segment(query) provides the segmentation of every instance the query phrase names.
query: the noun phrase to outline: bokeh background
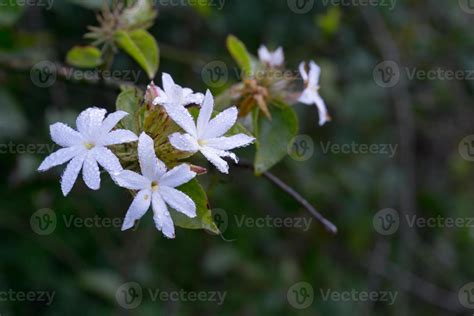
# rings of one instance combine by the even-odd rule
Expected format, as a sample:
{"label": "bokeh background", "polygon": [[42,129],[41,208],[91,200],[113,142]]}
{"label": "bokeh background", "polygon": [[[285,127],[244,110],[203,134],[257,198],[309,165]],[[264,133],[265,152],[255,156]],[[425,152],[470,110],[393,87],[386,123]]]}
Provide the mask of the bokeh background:
{"label": "bokeh background", "polygon": [[[203,74],[209,62],[222,61],[229,77],[224,85],[211,87],[216,94],[236,80],[235,65],[225,47],[227,34],[237,35],[254,54],[261,43],[285,49],[287,67],[295,70],[301,60],[315,59],[322,67],[321,91],[334,121],[319,128],[315,108],[297,104],[301,135],[306,135],[313,152],[303,162],[289,156],[271,171],[289,184],[338,227],[338,235],[330,235],[314,219],[307,230],[298,225],[303,218],[309,221],[311,217],[299,204],[265,180],[246,170],[233,168],[230,177],[211,172],[205,177],[211,205],[222,225],[223,237],[204,232],[178,229],[176,240],[167,240],[154,229],[149,212],[136,231],[122,233],[119,227],[132,198],[103,174],[101,191],[91,192],[79,180],[70,196],[63,198],[59,185],[61,167],[40,175],[35,169],[53,147],[48,134],[48,125],[59,120],[73,125],[77,113],[92,105],[113,110],[118,90],[114,87],[76,82],[58,77],[48,88],[37,85],[31,71],[38,62],[64,63],[66,52],[75,45],[88,43],[82,37],[89,25],[97,25],[95,14],[102,4],[100,0],[74,0],[32,1],[29,6],[12,8],[13,1],[3,0],[0,9],[0,131],[2,175],[0,181],[0,315],[432,315],[471,315],[474,311],[474,251],[474,182],[474,136],[473,84],[474,80],[473,37],[474,1],[361,1],[225,0],[193,1],[157,1],[159,16],[151,31],[160,43],[161,56],[160,72],[170,72],[179,83],[201,92],[207,88]],[[147,85],[146,76],[130,58],[120,53],[113,63],[120,78],[131,81],[131,71],[140,72],[136,84]],[[268,219],[262,226],[251,222],[268,217],[272,219],[291,218],[289,227],[278,227],[278,221]],[[123,293],[136,298],[141,288],[140,303],[119,300]],[[374,145],[372,152],[364,152],[363,146]],[[421,222],[410,225],[412,218],[421,218]],[[433,226],[422,222],[434,218]],[[238,153],[251,158],[251,152]],[[337,148],[350,145],[348,151]],[[159,299],[153,293],[165,293]],[[387,149],[396,148],[393,156]],[[46,294],[55,296],[48,302]]]}

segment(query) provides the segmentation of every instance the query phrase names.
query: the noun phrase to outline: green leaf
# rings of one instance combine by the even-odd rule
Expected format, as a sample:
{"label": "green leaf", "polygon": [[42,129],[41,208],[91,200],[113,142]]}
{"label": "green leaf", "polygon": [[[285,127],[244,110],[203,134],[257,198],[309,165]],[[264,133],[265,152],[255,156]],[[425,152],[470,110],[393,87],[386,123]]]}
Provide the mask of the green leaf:
{"label": "green leaf", "polygon": [[217,234],[221,234],[217,226],[214,222],[212,216],[211,210],[209,209],[207,196],[204,190],[196,179],[193,180],[179,187],[178,189],[187,195],[195,202],[196,206],[196,210],[197,216],[194,218],[190,218],[176,211],[171,210],[171,215],[176,226],[183,228],[190,229],[205,229]]}
{"label": "green leaf", "polygon": [[23,12],[25,7],[20,5],[18,1],[10,1],[0,0],[0,27],[3,26],[10,26],[14,24],[21,16]]}
{"label": "green leaf", "polygon": [[257,111],[254,112],[254,129],[256,136],[256,155],[254,165],[256,174],[259,175],[268,170],[285,157],[287,153],[288,144],[295,137],[298,130],[298,121],[297,116],[293,109],[287,105],[283,107],[281,103],[277,106],[272,106],[271,112],[272,116],[272,120],[271,121]]}
{"label": "green leaf", "polygon": [[102,64],[101,51],[97,48],[93,46],[75,46],[67,53],[66,60],[67,63],[73,66],[81,68],[93,68],[98,66]]}
{"label": "green leaf", "polygon": [[230,34],[227,38],[227,47],[230,53],[241,69],[245,75],[252,74],[253,64],[252,57],[248,51],[244,43],[236,37]]}
{"label": "green leaf", "polygon": [[116,41],[119,47],[129,55],[145,70],[149,78],[153,79],[158,69],[159,63],[159,52],[158,45],[154,37],[146,31],[142,29],[140,29],[130,32],[118,31],[116,35]]}
{"label": "green leaf", "polygon": [[138,111],[143,101],[143,93],[140,89],[133,87],[126,86],[128,87],[123,87],[122,91],[117,98],[116,103],[116,109],[129,113],[120,123],[124,128],[132,131],[137,134],[139,133],[139,128]]}

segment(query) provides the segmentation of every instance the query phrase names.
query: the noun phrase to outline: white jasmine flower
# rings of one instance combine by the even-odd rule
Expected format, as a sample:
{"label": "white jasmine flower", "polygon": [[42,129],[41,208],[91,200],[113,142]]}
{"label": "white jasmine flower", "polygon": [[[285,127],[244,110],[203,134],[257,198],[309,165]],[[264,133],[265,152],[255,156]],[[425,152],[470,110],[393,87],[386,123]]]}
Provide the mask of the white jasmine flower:
{"label": "white jasmine flower", "polygon": [[90,189],[97,190],[100,188],[100,173],[98,164],[111,174],[122,170],[119,160],[106,146],[113,145],[136,141],[138,136],[127,130],[120,129],[111,131],[119,121],[129,114],[122,111],[118,111],[110,114],[105,118],[107,112],[105,109],[93,108],[89,108],[79,114],[76,123],[77,127],[77,131],[62,123],[56,123],[50,126],[50,133],[53,141],[57,144],[64,148],[58,150],[47,157],[38,168],[38,171],[45,171],[53,167],[69,162],[61,178],[61,187],[64,197],[70,192],[82,168],[83,178],[86,184]]}
{"label": "white jasmine flower", "polygon": [[258,51],[259,58],[261,62],[266,64],[270,66],[271,67],[278,67],[283,65],[284,61],[284,55],[282,47],[278,47],[278,49],[273,52],[269,51],[266,46],[262,45],[261,45]]}
{"label": "white jasmine flower", "polygon": [[161,231],[167,238],[175,238],[174,224],[167,207],[167,204],[179,212],[191,218],[196,217],[196,207],[194,202],[189,196],[174,188],[188,182],[196,176],[195,172],[191,171],[190,166],[186,164],[182,164],[168,171],[164,163],[156,157],[153,140],[147,134],[143,133],[139,136],[138,149],[138,156],[142,175],[128,170],[124,170],[117,175],[115,179],[118,185],[125,188],[138,191],[127,213],[121,230],[126,230],[134,226],[135,221],[139,219],[144,215],[151,205],[154,213],[153,217],[155,222],[156,228]]}
{"label": "white jasmine flower", "polygon": [[222,157],[229,157],[238,162],[236,155],[228,151],[235,148],[246,146],[252,143],[255,139],[244,134],[240,134],[228,137],[223,136],[235,123],[237,119],[238,111],[236,107],[232,107],[218,114],[215,118],[211,119],[214,105],[214,100],[212,95],[209,90],[206,93],[196,124],[187,109],[183,107],[169,106],[165,106],[167,113],[179,126],[183,128],[186,134],[174,133],[168,137],[172,145],[179,150],[194,153],[199,151],[214,165],[223,173],[228,173],[229,167],[227,163]]}
{"label": "white jasmine flower", "polygon": [[299,102],[310,105],[310,104],[314,104],[317,106],[319,114],[319,125],[321,126],[330,121],[330,117],[327,110],[325,103],[319,94],[319,81],[321,70],[319,66],[312,60],[309,64],[309,75],[306,71],[305,62],[300,63],[299,68],[300,73],[302,77],[305,82],[306,87],[302,94],[298,100]]}
{"label": "white jasmine flower", "polygon": [[162,82],[164,91],[157,86],[158,96],[154,99],[153,104],[156,105],[174,105],[185,106],[191,104],[201,104],[204,97],[202,93],[194,93],[191,89],[187,88],[183,88],[175,83],[170,75],[166,73],[163,73],[162,78]]}

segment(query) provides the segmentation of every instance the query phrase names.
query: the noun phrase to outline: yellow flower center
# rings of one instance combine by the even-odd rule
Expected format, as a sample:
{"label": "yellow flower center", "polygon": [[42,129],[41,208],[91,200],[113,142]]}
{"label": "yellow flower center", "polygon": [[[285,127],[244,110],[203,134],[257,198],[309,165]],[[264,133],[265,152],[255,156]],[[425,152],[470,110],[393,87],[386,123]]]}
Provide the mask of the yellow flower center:
{"label": "yellow flower center", "polygon": [[85,148],[88,150],[90,150],[95,147],[95,144],[91,142],[88,142],[84,143]]}
{"label": "yellow flower center", "polygon": [[152,191],[156,191],[157,190],[159,186],[157,182],[155,181],[154,181],[151,183]]}

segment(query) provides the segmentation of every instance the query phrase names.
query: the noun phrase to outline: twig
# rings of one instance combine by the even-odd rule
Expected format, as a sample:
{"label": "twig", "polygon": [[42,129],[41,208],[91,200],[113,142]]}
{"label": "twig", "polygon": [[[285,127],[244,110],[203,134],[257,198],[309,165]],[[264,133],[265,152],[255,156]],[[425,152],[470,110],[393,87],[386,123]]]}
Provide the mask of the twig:
{"label": "twig", "polygon": [[[279,188],[285,192],[298,202],[302,206],[310,212],[324,227],[327,231],[333,234],[337,234],[338,230],[334,224],[328,220],[320,213],[303,197],[292,188],[281,180],[281,179],[271,173],[267,171],[261,174],[263,176]],[[252,164],[248,162],[240,161],[236,166],[246,169],[253,170],[254,168]]]}

